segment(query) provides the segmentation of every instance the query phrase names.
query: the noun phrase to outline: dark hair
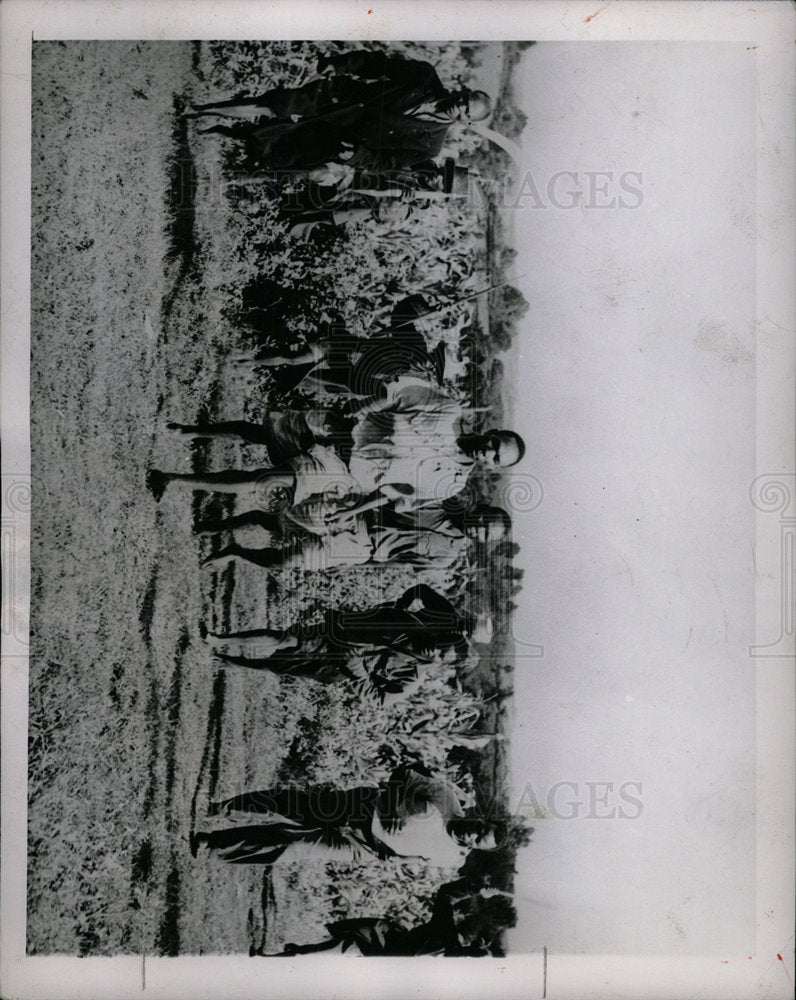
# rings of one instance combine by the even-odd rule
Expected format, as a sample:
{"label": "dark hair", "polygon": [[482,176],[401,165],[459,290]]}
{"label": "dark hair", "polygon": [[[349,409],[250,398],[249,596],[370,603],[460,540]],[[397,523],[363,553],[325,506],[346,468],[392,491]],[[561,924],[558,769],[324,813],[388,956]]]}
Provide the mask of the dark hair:
{"label": "dark hair", "polygon": [[496,847],[501,846],[506,837],[506,824],[501,821],[497,821],[475,816],[465,816],[452,819],[447,824],[447,830],[450,836],[459,843],[463,842],[465,838],[475,835],[479,840],[491,832],[494,836]]}
{"label": "dark hair", "polygon": [[488,525],[499,524],[503,527],[504,533],[508,534],[512,526],[512,520],[509,514],[502,508],[481,503],[465,512],[464,519],[465,527],[476,527],[482,524]]}
{"label": "dark hair", "polygon": [[469,642],[466,634],[473,631],[475,624],[474,619],[470,621],[471,616],[467,616],[467,620],[462,620],[462,631],[452,631],[444,633],[437,640],[436,647],[440,652],[444,652],[450,649],[454,649],[457,660],[463,660],[469,651]]}
{"label": "dark hair", "polygon": [[486,119],[492,112],[492,101],[489,95],[483,91],[464,88],[458,91],[452,91],[444,98],[440,99],[437,103],[438,109],[449,112],[453,108],[465,105],[467,108],[469,120],[478,121]]}
{"label": "dark hair", "polygon": [[475,893],[453,905],[453,919],[460,942],[464,945],[484,946],[490,950],[494,941],[506,929],[516,925],[517,913],[511,897],[502,893],[485,896]]}
{"label": "dark hair", "polygon": [[472,120],[482,120],[488,117],[492,113],[493,107],[491,98],[485,91],[478,90],[468,92],[468,103],[471,109],[479,104],[481,105],[481,111],[478,117],[472,116]]}
{"label": "dark hair", "polygon": [[517,447],[517,462],[513,462],[510,464],[515,465],[520,461],[525,454],[525,443],[516,431],[504,431],[491,431],[492,434],[499,434],[504,441],[513,441]]}

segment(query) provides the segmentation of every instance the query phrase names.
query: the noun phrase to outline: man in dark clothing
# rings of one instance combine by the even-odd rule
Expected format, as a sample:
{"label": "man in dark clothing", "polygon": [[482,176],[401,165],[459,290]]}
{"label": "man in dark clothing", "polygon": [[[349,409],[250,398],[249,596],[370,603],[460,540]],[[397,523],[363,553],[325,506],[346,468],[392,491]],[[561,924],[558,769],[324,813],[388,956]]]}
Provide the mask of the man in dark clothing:
{"label": "man in dark clothing", "polygon": [[229,863],[271,865],[278,861],[299,861],[314,858],[349,861],[364,854],[419,860],[443,867],[461,868],[471,849],[494,850],[500,835],[500,825],[477,817],[465,817],[456,788],[447,780],[434,777],[424,766],[398,766],[381,786],[364,786],[341,790],[319,785],[306,789],[287,787],[245,793],[210,806],[209,817],[223,816],[230,824],[223,828],[192,835],[192,847],[203,843]]}
{"label": "man in dark clothing", "polygon": [[[483,957],[494,953],[494,946],[502,929],[516,922],[516,912],[507,893],[493,891],[490,895],[464,877],[441,886],[435,895],[431,919],[406,930],[387,917],[367,917],[343,919],[325,925],[330,938],[322,942],[306,945],[286,944],[280,955],[289,956],[333,950],[365,956],[408,956],[429,955],[465,957]],[[489,908],[485,919],[476,927],[470,927],[469,910],[480,908]]]}
{"label": "man in dark clothing", "polygon": [[465,90],[450,92],[443,85],[430,63],[362,50],[318,60],[320,72],[330,68],[333,74],[295,89],[277,88],[255,97],[195,106],[194,115],[214,114],[243,120],[259,115],[259,122],[240,121],[231,126],[217,125],[206,130],[246,141],[258,163],[272,170],[310,170],[327,162],[342,162],[383,173],[426,164],[440,153],[452,122],[485,119],[491,111],[488,95]]}
{"label": "man in dark clothing", "polygon": [[[305,392],[321,389],[328,392],[352,396],[369,396],[378,394],[382,386],[405,373],[431,377],[439,385],[444,373],[444,344],[430,352],[425,339],[415,322],[434,311],[420,294],[413,294],[402,299],[394,306],[388,327],[362,338],[347,331],[340,316],[320,324],[316,337],[304,350],[296,353],[259,353],[254,357],[237,357],[237,363],[295,371],[292,382]],[[253,443],[263,443],[247,434],[244,438]],[[205,427],[205,434],[212,433],[212,427]]]}
{"label": "man in dark clothing", "polygon": [[[385,663],[377,662],[371,670],[372,682],[377,685],[390,659],[394,657],[413,663],[421,662],[433,651],[464,653],[468,647],[467,638],[476,625],[472,616],[459,614],[446,598],[424,584],[417,584],[407,590],[397,600],[377,605],[365,611],[327,610],[323,621],[317,624],[298,624],[287,630],[258,629],[222,635],[208,634],[215,656],[225,663],[296,676],[307,676],[327,683],[346,677],[359,680],[351,671],[350,659],[363,650],[383,654]],[[383,682],[396,679],[386,673]],[[417,676],[415,667],[410,674]]]}

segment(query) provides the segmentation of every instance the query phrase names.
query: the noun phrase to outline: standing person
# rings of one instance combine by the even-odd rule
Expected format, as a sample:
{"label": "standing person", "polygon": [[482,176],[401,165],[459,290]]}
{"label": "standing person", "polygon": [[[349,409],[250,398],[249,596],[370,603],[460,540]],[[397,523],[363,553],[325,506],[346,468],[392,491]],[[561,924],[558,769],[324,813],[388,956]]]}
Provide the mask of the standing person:
{"label": "standing person", "polygon": [[285,675],[304,676],[328,683],[344,678],[361,679],[351,670],[352,657],[366,653],[372,683],[376,686],[393,684],[396,679],[389,669],[390,660],[400,658],[404,685],[418,676],[415,664],[427,662],[432,653],[461,657],[468,648],[467,638],[476,626],[474,616],[458,613],[448,600],[423,583],[409,587],[397,600],[377,605],[365,611],[326,610],[323,621],[317,624],[298,623],[287,630],[258,629],[220,635],[207,634],[215,656],[224,663]]}
{"label": "standing person", "polygon": [[[345,162],[377,172],[404,169],[427,163],[440,154],[448,131],[454,121],[481,121],[491,113],[490,99],[480,91],[447,91],[430,63],[364,50],[358,50],[318,61],[319,72],[332,71],[331,75],[292,89],[278,87],[254,97],[194,106],[193,115],[213,115],[239,119],[234,125],[215,125],[202,131],[218,133],[246,142],[256,161],[271,170],[310,170],[329,162]],[[254,116],[260,121],[246,121]]]}
{"label": "standing person", "polygon": [[404,376],[387,386],[380,397],[365,401],[357,411],[357,422],[352,430],[353,449],[347,466],[330,446],[315,444],[311,449],[289,459],[283,466],[257,469],[248,472],[231,470],[213,473],[181,474],[150,470],[146,484],[158,501],[170,482],[182,483],[196,488],[231,493],[267,485],[294,489],[294,504],[318,494],[331,494],[340,497],[355,494],[365,498],[380,493],[395,501],[418,506],[438,504],[462,491],[473,467],[500,468],[512,466],[522,458],[526,446],[514,431],[496,430],[478,434],[466,433],[462,425],[463,411],[460,405],[441,389],[417,378]]}
{"label": "standing person", "polygon": [[[224,117],[247,121],[258,118],[283,120],[320,118],[332,105],[359,102],[369,106],[378,102],[394,111],[407,111],[438,102],[458,104],[465,98],[488,98],[483,93],[466,90],[451,91],[446,88],[430,63],[384,52],[361,49],[329,56],[319,56],[316,66],[319,74],[327,74],[296,88],[277,87],[253,97],[237,97],[222,101],[189,105],[184,117],[195,118],[206,116]],[[482,107],[477,107],[478,120],[487,116]]]}
{"label": "standing person", "polygon": [[405,375],[389,385],[382,397],[365,403],[357,412],[357,422],[352,431],[353,442],[349,470],[360,494],[367,495],[378,491],[387,492],[397,489],[404,494],[409,494],[417,505],[439,504],[463,491],[473,467],[500,468],[512,466],[522,458],[525,448],[522,439],[513,431],[495,430],[481,434],[467,433],[463,425],[464,410],[445,390],[419,379]]}
{"label": "standing person", "polygon": [[[435,895],[430,919],[409,929],[403,928],[387,917],[366,917],[342,919],[325,925],[329,936],[325,941],[306,945],[286,944],[279,955],[288,956],[334,950],[341,954],[369,956],[381,955],[396,956],[438,955],[462,957],[481,957],[490,955],[501,930],[516,923],[516,913],[508,893],[471,885],[467,878],[461,878],[441,886]],[[473,911],[480,913],[477,923],[472,919]]]}
{"label": "standing person", "polygon": [[437,349],[429,351],[425,338],[415,323],[430,312],[428,304],[422,296],[415,294],[406,297],[397,303],[392,312],[389,326],[371,336],[359,337],[347,331],[339,318],[319,326],[319,338],[298,353],[260,353],[254,357],[237,358],[238,363],[275,368],[284,366],[304,367],[295,386],[306,392],[317,390],[357,397],[366,397],[379,394],[387,383],[401,375],[411,373],[440,382],[444,368],[444,355]]}
{"label": "standing person", "polygon": [[[270,546],[259,548],[243,545],[236,540],[205,560],[204,565],[215,565],[228,559],[239,558],[267,568],[339,569],[354,565],[381,564],[399,564],[444,569],[454,564],[472,544],[493,544],[506,536],[512,522],[504,510],[483,505],[464,516],[453,519],[438,511],[420,511],[420,522],[429,521],[428,527],[409,521],[383,524],[379,510],[351,516],[344,507],[338,514],[335,503],[322,502],[319,520],[322,526],[298,535],[294,527],[287,544],[282,544],[280,534],[273,532]],[[233,530],[250,526],[273,527],[276,516],[255,510],[214,523],[213,530]]]}
{"label": "standing person", "polygon": [[[409,417],[400,405],[407,400],[407,393],[393,410],[396,421],[390,421],[389,405],[369,410],[367,425],[355,430],[350,462],[347,466],[332,447],[318,444],[275,467],[202,473],[169,473],[154,469],[147,473],[147,487],[158,502],[171,482],[197,489],[236,494],[279,488],[292,489],[294,505],[316,496],[350,497],[359,496],[368,507],[377,492],[405,508],[438,505],[464,490],[470,473],[476,466],[493,469],[513,466],[523,457],[525,446],[519,435],[508,430],[493,430],[478,434],[460,432],[458,405],[429,386],[421,392],[429,404],[422,417]],[[350,509],[351,516],[365,507]],[[393,392],[391,405],[398,397]]]}
{"label": "standing person", "polygon": [[346,861],[357,860],[364,854],[418,860],[437,866],[460,869],[472,849],[493,850],[498,846],[500,826],[476,816],[466,816],[452,784],[416,767],[398,767],[383,786],[363,786],[343,791],[318,786],[307,790],[290,787],[248,793],[211,805],[210,818],[222,816],[229,825],[193,834],[192,848],[204,844],[225,862],[269,865],[317,857]]}

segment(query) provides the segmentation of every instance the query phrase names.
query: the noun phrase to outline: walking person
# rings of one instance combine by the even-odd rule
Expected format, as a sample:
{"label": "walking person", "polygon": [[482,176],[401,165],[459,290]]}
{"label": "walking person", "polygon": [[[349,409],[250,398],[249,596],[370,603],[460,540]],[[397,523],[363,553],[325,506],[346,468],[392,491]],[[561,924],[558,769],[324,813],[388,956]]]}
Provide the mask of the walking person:
{"label": "walking person", "polygon": [[213,115],[236,119],[232,125],[216,124],[202,131],[245,141],[257,163],[276,171],[308,171],[329,162],[341,162],[381,173],[427,164],[441,153],[450,126],[457,121],[481,121],[491,113],[491,104],[484,92],[446,89],[429,63],[363,49],[319,60],[318,71],[331,70],[331,74],[294,89],[278,87],[257,96],[194,106],[193,116]]}
{"label": "walking person", "polygon": [[322,786],[305,789],[286,787],[247,793],[210,805],[209,826],[217,816],[226,824],[193,834],[192,847],[195,851],[202,843],[227,863],[269,865],[316,858],[349,862],[368,855],[386,859],[392,857],[422,861],[440,867],[460,868],[472,849],[494,850],[502,837],[502,825],[465,813],[453,784],[435,777],[423,768],[403,766],[394,770],[386,784],[339,790]]}
{"label": "walking person", "polygon": [[371,681],[376,687],[396,679],[389,671],[390,660],[397,656],[403,659],[402,673],[407,682],[418,677],[415,664],[427,662],[434,653],[459,658],[468,650],[468,637],[476,627],[474,616],[459,613],[447,599],[425,584],[415,584],[395,600],[382,603],[364,611],[326,610],[323,620],[317,624],[299,623],[285,630],[253,629],[238,633],[206,634],[215,656],[223,663],[285,675],[304,676],[328,683],[344,678],[359,679],[349,666],[353,656],[365,654]]}
{"label": "walking person", "polygon": [[464,431],[462,407],[449,394],[423,380],[405,375],[386,387],[380,397],[364,401],[358,409],[352,433],[353,446],[347,466],[330,446],[317,444],[278,467],[256,469],[248,472],[231,470],[213,473],[181,474],[150,470],[147,483],[155,498],[159,500],[169,483],[181,483],[199,489],[236,493],[255,487],[280,486],[293,490],[293,504],[320,493],[340,497],[358,494],[366,505],[377,492],[404,506],[438,505],[462,491],[472,470],[478,466],[491,469],[510,467],[522,459],[526,447],[518,434],[505,430],[493,430],[478,434]]}
{"label": "walking person", "polygon": [[268,569],[340,570],[355,565],[410,565],[420,568],[446,569],[454,564],[473,546],[496,543],[506,536],[512,522],[504,510],[483,505],[460,518],[452,518],[438,511],[418,512],[420,519],[414,523],[407,519],[402,523],[396,518],[384,520],[385,515],[381,509],[351,514],[348,509],[324,500],[316,527],[299,532],[295,523],[286,536],[279,534],[280,520],[278,515],[255,510],[214,522],[211,530],[236,530],[256,526],[268,528],[270,545],[259,547],[240,544],[237,538],[204,561],[203,565],[215,567],[231,559],[242,559]]}

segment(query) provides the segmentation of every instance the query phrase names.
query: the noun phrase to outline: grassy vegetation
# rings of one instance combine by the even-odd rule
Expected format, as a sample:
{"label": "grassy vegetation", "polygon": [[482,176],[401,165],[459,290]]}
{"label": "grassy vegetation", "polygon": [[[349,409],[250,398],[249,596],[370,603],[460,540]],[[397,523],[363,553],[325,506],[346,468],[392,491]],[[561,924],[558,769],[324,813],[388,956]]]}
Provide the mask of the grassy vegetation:
{"label": "grassy vegetation", "polygon": [[[288,781],[350,785],[380,780],[395,759],[415,759],[449,775],[471,801],[504,803],[505,736],[511,652],[498,636],[488,657],[473,657],[456,676],[440,662],[410,699],[388,710],[362,701],[348,689],[215,668],[196,628],[281,627],[324,606],[363,608],[400,594],[419,574],[406,568],[359,568],[349,573],[276,573],[242,564],[217,572],[199,570],[199,561],[220,541],[194,535],[194,521],[232,508],[224,498],[173,490],[157,506],[143,487],[147,468],[190,470],[258,466],[264,457],[256,446],[174,440],[165,422],[251,418],[283,402],[273,377],[229,365],[226,353],[252,342],[240,327],[243,288],[254,279],[301,291],[300,304],[287,318],[285,337],[299,339],[333,306],[359,334],[383,325],[397,296],[434,287],[438,291],[481,288],[489,272],[488,217],[471,206],[434,205],[399,226],[367,221],[327,244],[301,244],[277,217],[276,193],[264,184],[243,185],[241,153],[216,137],[202,138],[179,114],[185,102],[303,82],[324,43],[45,43],[34,43],[33,129],[32,463],[42,488],[33,504],[30,712],[28,950],[72,954],[262,952],[322,937],[326,920],[384,913],[409,926],[428,915],[432,893],[452,872],[380,861],[354,867],[325,863],[261,870],[190,857],[187,836],[211,799]],[[500,375],[488,311],[460,307],[447,313],[435,329],[459,355],[450,388],[477,406],[497,397]],[[425,582],[490,604],[498,617],[515,586],[509,545],[494,572],[420,573]],[[444,80],[477,72],[479,48],[448,43],[425,46]],[[514,846],[489,859],[491,884],[510,889]],[[450,150],[463,159],[477,153],[477,138],[462,135]],[[486,382],[472,377],[488,363]]]}

